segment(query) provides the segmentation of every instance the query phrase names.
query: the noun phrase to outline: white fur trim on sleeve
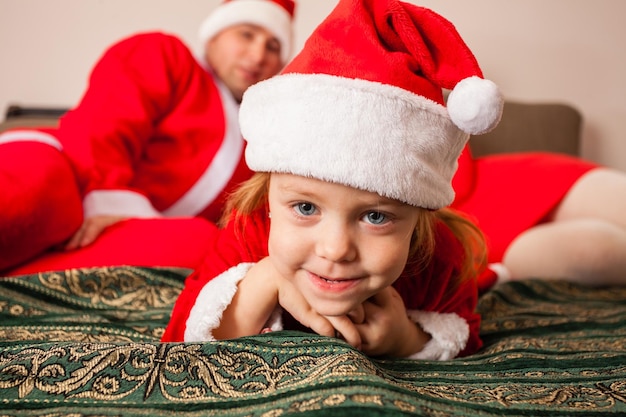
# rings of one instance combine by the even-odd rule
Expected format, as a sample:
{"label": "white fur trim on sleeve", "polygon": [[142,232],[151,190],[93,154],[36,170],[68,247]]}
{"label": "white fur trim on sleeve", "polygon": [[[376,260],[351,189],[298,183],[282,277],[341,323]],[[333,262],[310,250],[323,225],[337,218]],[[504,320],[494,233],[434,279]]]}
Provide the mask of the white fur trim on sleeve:
{"label": "white fur trim on sleeve", "polygon": [[408,359],[433,360],[450,360],[457,356],[460,351],[465,347],[469,338],[469,324],[462,318],[454,313],[443,313],[412,310],[408,310],[407,313],[410,319],[417,324],[427,333],[431,335],[431,340],[426,344],[422,350],[408,357]]}
{"label": "white fur trim on sleeve", "polygon": [[59,141],[53,136],[47,133],[34,130],[15,130],[0,134],[0,145],[8,143],[21,142],[37,142],[49,145],[62,152],[63,147]]}
{"label": "white fur trim on sleeve", "polygon": [[500,263],[492,263],[487,266],[496,274],[497,278],[497,283],[507,282],[512,280],[511,272],[504,264]]}
{"label": "white fur trim on sleeve", "polygon": [[85,217],[92,217],[98,215],[116,215],[129,217],[146,218],[155,218],[162,217],[161,213],[154,208],[148,198],[142,194],[127,190],[96,190],[88,193],[83,200],[84,213]]}
{"label": "white fur trim on sleeve", "polygon": [[199,293],[187,319],[184,337],[185,342],[215,341],[212,331],[219,326],[224,311],[230,304],[237,290],[238,284],[245,276],[254,263],[241,263],[229,269],[213,279],[206,284]]}
{"label": "white fur trim on sleeve", "polygon": [[283,324],[282,317],[283,309],[279,306],[277,306],[272,313],[270,317],[264,327],[268,328],[272,331],[278,331],[283,330]]}

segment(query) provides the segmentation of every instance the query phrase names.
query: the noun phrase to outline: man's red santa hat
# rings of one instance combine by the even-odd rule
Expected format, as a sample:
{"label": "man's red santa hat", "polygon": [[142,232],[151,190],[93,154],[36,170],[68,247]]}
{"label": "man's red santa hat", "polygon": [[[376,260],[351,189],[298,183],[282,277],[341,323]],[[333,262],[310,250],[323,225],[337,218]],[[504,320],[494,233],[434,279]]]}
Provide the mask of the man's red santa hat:
{"label": "man's red santa hat", "polygon": [[[501,117],[503,98],[493,82],[484,79],[476,59],[451,23],[431,10],[396,0],[340,0],[337,6],[312,34],[301,51],[279,75],[250,87],[244,95],[240,110],[240,130],[247,141],[246,162],[254,171],[289,173],[347,185],[428,209],[436,209],[449,205],[455,196],[450,182],[457,168],[457,160],[470,135],[485,133],[496,126]],[[444,88],[451,90],[446,106],[443,94]]]}
{"label": "man's red santa hat", "polygon": [[287,62],[291,54],[293,42],[292,24],[295,8],[294,0],[224,0],[221,5],[208,16],[201,25],[199,31],[199,38],[204,43],[212,38],[221,31],[231,26],[245,23],[257,25],[264,28],[274,34],[281,44],[281,58],[283,63]]}

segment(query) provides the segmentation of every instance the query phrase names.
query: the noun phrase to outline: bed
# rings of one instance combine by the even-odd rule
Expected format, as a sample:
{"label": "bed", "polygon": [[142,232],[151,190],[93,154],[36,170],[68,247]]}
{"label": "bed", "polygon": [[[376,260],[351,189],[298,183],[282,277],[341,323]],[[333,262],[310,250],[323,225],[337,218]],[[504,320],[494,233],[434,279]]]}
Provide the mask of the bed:
{"label": "bed", "polygon": [[240,339],[210,343],[160,344],[159,339],[188,270],[179,268],[120,267],[73,269],[0,279],[0,416],[158,416],[172,414],[190,416],[286,416],[298,413],[329,416],[439,416],[548,415],[626,415],[626,288],[587,288],[564,282],[526,281],[496,286],[480,297],[479,310],[484,317],[481,331],[485,346],[476,355],[443,362],[371,359],[340,340],[299,332],[278,332]]}
{"label": "bed", "polygon": [[[0,416],[168,416],[248,416],[271,417],[301,414],[316,416],[555,416],[626,415],[626,287],[588,288],[561,281],[548,282],[531,280],[495,286],[481,296],[478,308],[483,317],[481,332],[485,345],[476,355],[443,362],[394,360],[366,357],[340,340],[300,332],[279,332],[214,343],[161,344],[159,340],[190,267],[113,265],[69,268],[28,273],[0,274],[0,311]],[[580,114],[571,106],[556,104],[506,103],[503,121],[494,132],[471,141],[475,155],[514,150],[547,149],[576,154],[579,146]],[[4,125],[42,125],[41,112],[19,112]]]}

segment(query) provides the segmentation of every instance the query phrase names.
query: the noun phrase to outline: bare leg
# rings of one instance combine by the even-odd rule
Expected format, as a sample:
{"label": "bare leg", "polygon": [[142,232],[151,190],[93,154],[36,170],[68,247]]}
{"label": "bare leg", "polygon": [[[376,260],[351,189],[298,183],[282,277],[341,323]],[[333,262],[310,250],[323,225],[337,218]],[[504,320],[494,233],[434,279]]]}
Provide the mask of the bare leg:
{"label": "bare leg", "polygon": [[583,219],[549,223],[535,227],[522,234],[510,245],[505,254],[503,263],[508,269],[513,280],[532,277],[546,279],[564,279],[590,285],[626,284],[626,230],[603,220]]}
{"label": "bare leg", "polygon": [[566,279],[591,285],[626,284],[626,173],[608,169],[597,169],[584,176],[575,184],[554,213],[551,221],[535,227],[523,233],[514,240],[506,251],[503,262],[513,280],[531,277],[547,279]]}
{"label": "bare leg", "polygon": [[603,168],[599,168],[589,172],[578,180],[572,187],[553,214],[553,221],[557,221],[586,218],[602,219],[614,224],[626,228],[626,172]]}

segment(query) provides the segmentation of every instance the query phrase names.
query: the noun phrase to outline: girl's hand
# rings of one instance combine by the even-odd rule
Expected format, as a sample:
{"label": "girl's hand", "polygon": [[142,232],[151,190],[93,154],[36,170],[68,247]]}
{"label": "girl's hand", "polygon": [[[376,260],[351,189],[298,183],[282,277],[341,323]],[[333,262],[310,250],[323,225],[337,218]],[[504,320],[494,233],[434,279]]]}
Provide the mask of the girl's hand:
{"label": "girl's hand", "polygon": [[299,290],[286,278],[279,278],[278,294],[279,304],[299,322],[303,325],[311,329],[318,334],[331,337],[340,337],[357,349],[361,349],[361,338],[352,320],[347,316],[322,316],[311,307]]}
{"label": "girl's hand", "polygon": [[215,339],[227,339],[250,335],[258,334],[265,331],[265,325],[278,304],[298,321],[322,336],[336,337],[339,332],[347,342],[356,347],[360,348],[360,336],[353,323],[347,316],[341,317],[325,317],[316,312],[308,303],[303,296],[293,285],[290,280],[282,276],[275,268],[270,259],[266,257],[257,263],[249,270],[244,279],[239,282],[238,289],[230,303],[223,313],[220,324],[213,332]]}
{"label": "girl's hand", "polygon": [[371,356],[387,355],[400,358],[407,357],[414,353],[419,352],[430,339],[430,336],[408,318],[402,298],[394,288],[389,286],[362,304],[365,314],[364,323],[355,325],[362,339],[362,351]]}
{"label": "girl's hand", "polygon": [[278,292],[276,272],[268,258],[264,258],[249,269],[244,278],[238,283],[238,287],[229,305],[224,310],[218,327],[213,330],[213,336],[218,340],[234,338],[258,334],[262,331],[278,303]]}

